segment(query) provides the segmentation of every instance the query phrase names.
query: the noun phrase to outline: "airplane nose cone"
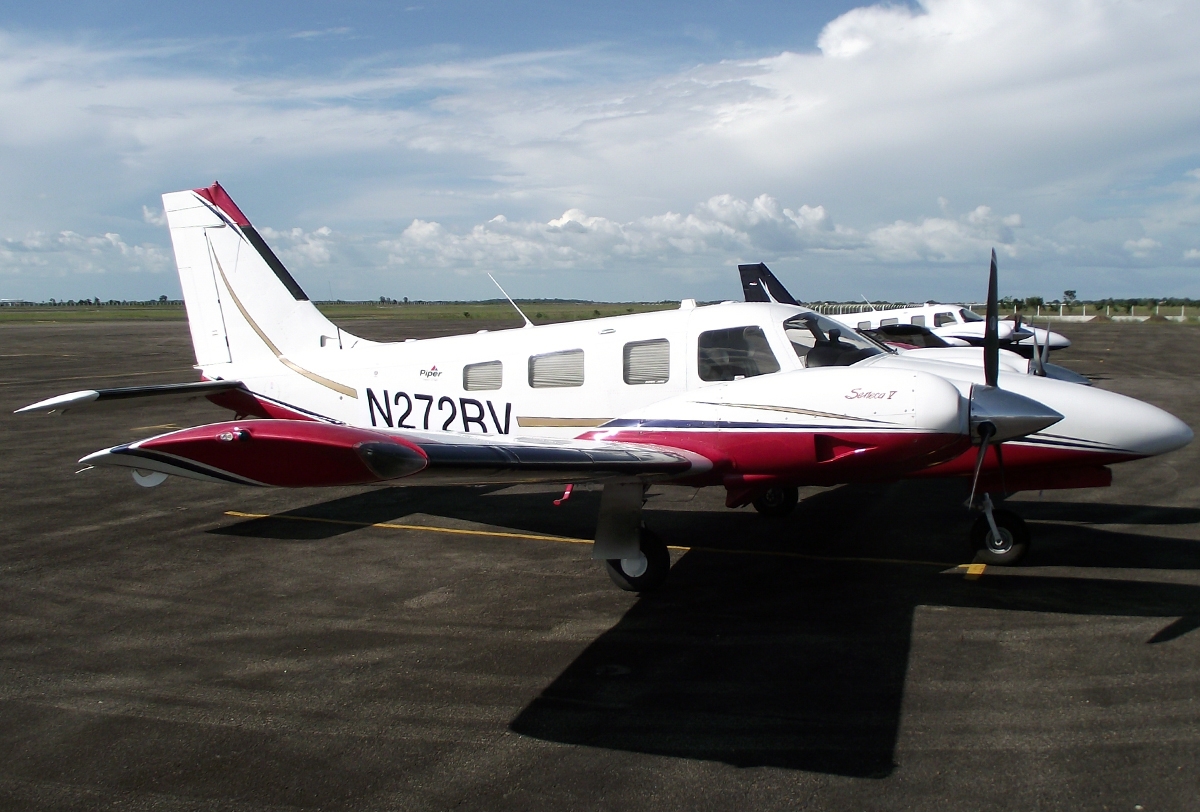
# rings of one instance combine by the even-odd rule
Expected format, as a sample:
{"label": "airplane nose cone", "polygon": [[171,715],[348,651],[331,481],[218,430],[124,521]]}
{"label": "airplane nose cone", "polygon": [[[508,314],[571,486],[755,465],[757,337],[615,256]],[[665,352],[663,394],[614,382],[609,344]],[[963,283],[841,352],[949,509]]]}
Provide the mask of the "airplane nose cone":
{"label": "airplane nose cone", "polygon": [[1193,430],[1185,423],[1169,413],[1150,404],[1138,403],[1142,408],[1138,409],[1136,414],[1130,414],[1126,430],[1129,439],[1125,444],[1129,449],[1143,455],[1152,456],[1166,453],[1182,448],[1190,443],[1194,436]]}

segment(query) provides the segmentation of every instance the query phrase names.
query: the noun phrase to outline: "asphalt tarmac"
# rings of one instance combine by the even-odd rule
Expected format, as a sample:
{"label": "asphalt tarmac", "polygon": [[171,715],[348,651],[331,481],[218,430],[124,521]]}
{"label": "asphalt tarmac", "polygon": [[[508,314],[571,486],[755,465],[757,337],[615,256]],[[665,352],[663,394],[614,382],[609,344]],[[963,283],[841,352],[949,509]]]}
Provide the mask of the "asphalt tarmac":
{"label": "asphalt tarmac", "polygon": [[[81,388],[194,380],[190,346],[183,323],[0,325],[0,483],[0,807],[7,809],[484,809],[488,810],[1051,809],[1175,810],[1200,808],[1200,442],[1166,457],[1117,466],[1111,489],[1021,494],[1009,501],[1035,532],[1028,565],[969,575],[963,492],[942,482],[814,489],[786,521],[723,507],[723,492],[659,488],[647,509],[648,525],[679,550],[665,589],[644,598],[618,591],[588,553],[599,493],[582,489],[560,508],[551,490],[400,488],[270,491],[176,480],[147,491],[113,470],[77,473],[76,459],[101,447],[228,415],[205,402],[48,417],[8,414],[34,400]],[[1183,325],[1083,325],[1062,328],[1077,344],[1054,360],[1098,378],[1098,385],[1151,401],[1200,427],[1200,328]],[[411,335],[407,325],[367,321],[346,326],[377,339]],[[456,326],[422,325],[425,335]]]}

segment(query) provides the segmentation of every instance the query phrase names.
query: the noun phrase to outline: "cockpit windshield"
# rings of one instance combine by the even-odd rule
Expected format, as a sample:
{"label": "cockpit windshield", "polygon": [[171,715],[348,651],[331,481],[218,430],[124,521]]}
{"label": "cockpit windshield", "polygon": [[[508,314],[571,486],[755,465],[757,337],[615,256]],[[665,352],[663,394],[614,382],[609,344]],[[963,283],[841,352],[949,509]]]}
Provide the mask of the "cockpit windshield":
{"label": "cockpit windshield", "polygon": [[849,328],[813,312],[807,312],[787,319],[784,323],[784,330],[794,350],[807,367],[832,366],[848,366],[866,358],[886,352],[879,345]]}
{"label": "cockpit windshield", "polygon": [[968,308],[960,308],[959,314],[964,322],[979,322],[987,320]]}

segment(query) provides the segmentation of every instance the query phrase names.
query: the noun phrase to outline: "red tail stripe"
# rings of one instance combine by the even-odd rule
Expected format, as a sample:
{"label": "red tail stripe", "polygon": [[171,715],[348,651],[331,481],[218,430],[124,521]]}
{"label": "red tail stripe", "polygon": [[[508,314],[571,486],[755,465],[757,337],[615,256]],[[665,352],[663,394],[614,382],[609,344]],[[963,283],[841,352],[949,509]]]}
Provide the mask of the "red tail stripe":
{"label": "red tail stripe", "polygon": [[233,201],[224,189],[220,186],[219,182],[214,182],[210,187],[192,190],[220,209],[238,226],[249,226],[250,222]]}

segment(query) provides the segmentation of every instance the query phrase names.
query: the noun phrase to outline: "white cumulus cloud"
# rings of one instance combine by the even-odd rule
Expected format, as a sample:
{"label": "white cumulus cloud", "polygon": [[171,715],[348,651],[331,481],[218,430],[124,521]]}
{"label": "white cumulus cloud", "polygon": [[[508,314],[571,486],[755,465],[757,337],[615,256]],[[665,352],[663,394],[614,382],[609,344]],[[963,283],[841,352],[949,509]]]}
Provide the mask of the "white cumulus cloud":
{"label": "white cumulus cloud", "polygon": [[[1113,295],[1197,284],[1175,267],[1198,240],[1200,170],[1172,169],[1200,164],[1200,4],[1180,0],[1134,3],[1100,0],[924,0],[916,5],[865,5],[830,21],[811,51],[789,51],[654,74],[636,51],[598,45],[470,59],[413,60],[378,52],[320,74],[287,74],[215,58],[211,41],[117,45],[0,32],[0,220],[11,242],[28,233],[126,234],[130,245],[157,244],[169,255],[156,195],[220,177],[255,221],[295,224],[301,234],[275,232],[281,255],[301,266],[334,266],[349,287],[389,269],[506,267],[521,273],[638,266],[637,286],[611,282],[610,295],[664,294],[684,268],[697,275],[702,298],[719,290],[705,281],[739,258],[809,259],[839,291],[895,284],[914,298],[947,297],[918,266],[974,265],[994,244],[1031,283],[1060,288],[1107,285]],[[296,32],[314,45],[343,31]],[[580,276],[578,295],[599,295],[589,278]],[[949,201],[987,204],[962,214]],[[86,265],[91,247],[80,244],[78,264]]]}

